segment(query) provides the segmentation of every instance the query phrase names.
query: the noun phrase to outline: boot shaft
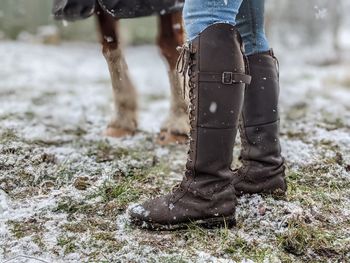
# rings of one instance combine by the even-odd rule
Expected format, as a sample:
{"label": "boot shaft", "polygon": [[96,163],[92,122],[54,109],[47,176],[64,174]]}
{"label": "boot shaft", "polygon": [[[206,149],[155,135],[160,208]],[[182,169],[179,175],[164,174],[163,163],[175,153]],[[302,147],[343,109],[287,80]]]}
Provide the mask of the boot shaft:
{"label": "boot shaft", "polygon": [[242,114],[245,126],[255,126],[275,122],[279,119],[279,113],[278,104],[280,88],[279,83],[279,75],[277,66],[278,64],[277,60],[273,54],[272,50],[267,52],[248,56],[249,71],[252,77],[251,83],[245,92],[245,99]]}
{"label": "boot shaft", "polygon": [[249,66],[249,70],[252,77],[252,81],[245,91],[244,105],[242,111],[242,116],[240,125],[240,129],[242,144],[241,159],[243,166],[239,171],[253,182],[261,182],[278,175],[284,174],[284,160],[281,155],[281,148],[279,138],[279,113],[278,104],[280,87],[279,85],[278,62],[272,51],[248,56]]}
{"label": "boot shaft", "polygon": [[[210,184],[216,185],[215,182],[220,182],[219,187],[233,179],[230,167],[232,162],[232,153],[238,125],[239,118],[243,104],[245,85],[250,82],[250,77],[246,75],[246,66],[241,39],[237,29],[233,26],[228,24],[214,24],[208,28],[189,44],[188,48],[189,54],[183,56],[188,59],[189,93],[191,103],[190,114],[191,129],[189,159],[186,166],[190,176],[196,183],[200,180],[202,188],[209,189]],[[183,71],[188,67],[182,66]]]}

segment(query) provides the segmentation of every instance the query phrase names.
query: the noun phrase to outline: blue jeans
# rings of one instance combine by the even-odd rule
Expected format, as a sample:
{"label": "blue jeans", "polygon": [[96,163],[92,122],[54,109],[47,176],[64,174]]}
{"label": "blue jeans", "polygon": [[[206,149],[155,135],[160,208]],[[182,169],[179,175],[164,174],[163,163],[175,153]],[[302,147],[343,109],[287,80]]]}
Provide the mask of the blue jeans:
{"label": "blue jeans", "polygon": [[264,12],[265,0],[186,0],[184,8],[184,18],[187,35],[189,40],[193,40],[195,38],[204,30],[209,26],[216,23],[228,23],[238,27],[239,32],[242,36],[245,48],[246,55],[250,55],[267,51],[270,49],[268,41],[265,34],[264,21]]}

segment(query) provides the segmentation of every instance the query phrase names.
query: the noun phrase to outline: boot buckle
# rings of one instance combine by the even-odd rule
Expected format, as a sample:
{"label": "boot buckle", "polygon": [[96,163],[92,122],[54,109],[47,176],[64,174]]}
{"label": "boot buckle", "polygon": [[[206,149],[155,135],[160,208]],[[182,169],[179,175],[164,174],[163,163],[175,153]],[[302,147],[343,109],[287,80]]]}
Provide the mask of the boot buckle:
{"label": "boot buckle", "polygon": [[222,75],[222,83],[226,85],[229,85],[234,83],[233,74],[233,72],[223,72]]}

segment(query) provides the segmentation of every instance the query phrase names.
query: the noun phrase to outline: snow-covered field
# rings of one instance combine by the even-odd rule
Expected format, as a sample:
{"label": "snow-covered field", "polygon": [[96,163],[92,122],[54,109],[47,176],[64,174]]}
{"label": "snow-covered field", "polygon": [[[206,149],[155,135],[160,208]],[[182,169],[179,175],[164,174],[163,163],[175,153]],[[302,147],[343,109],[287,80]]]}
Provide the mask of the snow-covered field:
{"label": "snow-covered field", "polygon": [[[288,161],[289,189],[287,197],[277,200],[267,196],[245,196],[240,199],[237,211],[237,227],[233,229],[204,230],[192,224],[187,231],[155,233],[136,229],[129,224],[125,211],[129,205],[170,189],[174,182],[180,180],[185,158],[186,147],[177,145],[165,147],[156,146],[154,139],[168,108],[168,86],[165,67],[155,48],[147,46],[127,49],[127,57],[133,78],[140,92],[140,131],[134,138],[118,139],[103,138],[101,134],[112,114],[111,90],[107,68],[97,45],[79,43],[56,46],[10,42],[1,42],[0,47],[0,262],[299,262],[350,262],[350,61],[328,66],[313,65],[308,58],[302,59],[295,53],[281,57],[281,96],[282,140],[284,155]],[[239,142],[234,153],[236,158],[239,152]]]}

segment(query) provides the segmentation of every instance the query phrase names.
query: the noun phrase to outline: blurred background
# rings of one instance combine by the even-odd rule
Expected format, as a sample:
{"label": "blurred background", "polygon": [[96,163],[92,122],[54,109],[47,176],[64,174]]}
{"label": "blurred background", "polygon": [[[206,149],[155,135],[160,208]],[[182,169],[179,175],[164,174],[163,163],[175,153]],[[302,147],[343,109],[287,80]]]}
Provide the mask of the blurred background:
{"label": "blurred background", "polygon": [[[94,18],[89,19],[72,23],[58,21],[54,21],[51,14],[52,2],[54,1],[42,0],[1,0],[0,5],[0,39],[12,39],[26,41],[39,41],[56,44],[60,41],[89,41],[87,42],[97,41],[95,22]],[[156,33],[156,21],[155,17],[126,20],[122,20],[122,29],[124,41],[134,45],[154,42],[154,37]]]}
{"label": "blurred background", "polygon": [[[350,45],[350,20],[349,16],[350,8],[350,1],[346,0],[310,0],[306,1],[302,0],[267,0],[267,25],[269,38],[275,45],[279,44],[285,47],[295,49],[304,45],[326,48],[331,52],[338,51]],[[42,0],[1,0],[0,5],[0,39],[14,39],[24,41],[42,42],[56,44],[63,40],[66,41],[96,41],[95,22],[93,18],[87,20],[74,23],[70,23],[54,22],[50,13],[52,1]],[[156,31],[156,18],[147,18],[128,20],[122,20],[123,27],[122,32],[124,42],[131,45],[136,45],[154,42]]]}

